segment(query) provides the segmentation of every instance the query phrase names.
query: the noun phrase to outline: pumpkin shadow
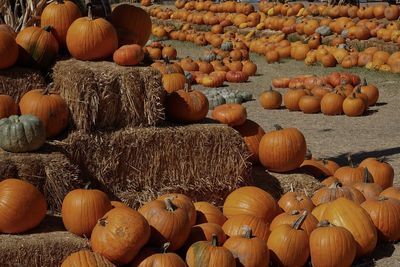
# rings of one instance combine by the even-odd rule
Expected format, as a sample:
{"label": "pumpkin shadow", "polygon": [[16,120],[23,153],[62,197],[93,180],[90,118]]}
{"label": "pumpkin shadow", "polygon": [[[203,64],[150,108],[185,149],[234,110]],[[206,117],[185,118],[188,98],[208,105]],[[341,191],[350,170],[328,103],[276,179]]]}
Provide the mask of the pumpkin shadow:
{"label": "pumpkin shadow", "polygon": [[38,227],[34,228],[34,229],[24,233],[25,234],[44,233],[46,233],[58,231],[66,231],[66,230],[63,224],[61,216],[56,216],[48,214],[47,214]]}
{"label": "pumpkin shadow", "polygon": [[[352,153],[351,155],[354,162],[356,163],[360,162],[366,158],[371,157],[379,158],[382,157],[386,157],[394,155],[400,154],[400,146],[399,146],[397,147],[396,147],[385,149],[370,151],[361,151],[356,153]],[[327,157],[326,159],[332,160],[336,162],[341,165],[345,165],[349,162],[347,162],[348,153],[344,153],[333,157]]]}
{"label": "pumpkin shadow", "polygon": [[[395,251],[395,247],[393,243],[385,242],[379,242],[376,247],[374,251],[370,256],[364,257],[355,261],[352,266],[355,267],[369,267],[376,266],[376,265],[375,261],[381,259],[391,257],[394,251]],[[395,261],[394,258],[393,261]],[[396,265],[391,265],[394,266]]]}
{"label": "pumpkin shadow", "polygon": [[369,116],[373,115],[373,114],[378,112],[378,109],[368,109],[364,112],[363,116]]}
{"label": "pumpkin shadow", "polygon": [[388,104],[387,102],[381,102],[377,103],[374,105],[379,107],[380,106],[384,106]]}
{"label": "pumpkin shadow", "polygon": [[252,174],[254,185],[266,191],[272,195],[275,199],[279,199],[283,192],[284,191],[279,180],[274,176],[272,175],[267,171],[266,171],[264,167],[258,164],[253,164],[252,169]]}

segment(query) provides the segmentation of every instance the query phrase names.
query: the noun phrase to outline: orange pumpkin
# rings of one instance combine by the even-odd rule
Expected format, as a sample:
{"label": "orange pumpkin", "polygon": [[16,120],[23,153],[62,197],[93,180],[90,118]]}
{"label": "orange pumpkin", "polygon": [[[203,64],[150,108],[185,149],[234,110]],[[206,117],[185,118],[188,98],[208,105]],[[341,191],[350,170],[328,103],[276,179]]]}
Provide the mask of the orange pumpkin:
{"label": "orange pumpkin", "polygon": [[382,158],[382,159],[371,158],[367,158],[362,161],[358,167],[367,168],[371,175],[374,183],[379,184],[382,188],[383,189],[393,186],[394,172],[394,171],[393,167]]}
{"label": "orange pumpkin", "polygon": [[283,97],[284,101],[284,104],[287,109],[291,111],[296,111],[300,110],[299,104],[300,98],[307,95],[306,91],[301,89],[290,89],[285,93]]}
{"label": "orange pumpkin", "polygon": [[389,198],[393,198],[399,200],[400,200],[400,188],[398,187],[389,187],[387,188],[381,192],[380,196],[384,196]]}
{"label": "orange pumpkin", "polygon": [[171,243],[164,243],[161,248],[144,247],[138,254],[138,256],[130,263],[129,267],[138,267],[157,266],[157,265],[165,267],[185,267],[187,266],[180,256],[174,253],[168,252],[167,251]]}
{"label": "orange pumpkin", "polygon": [[269,88],[269,90],[265,91],[260,95],[259,99],[261,106],[265,109],[278,109],[281,107],[282,101],[282,94],[275,90],[274,91],[271,85]]}
{"label": "orange pumpkin", "polygon": [[222,226],[225,222],[226,218],[223,214],[220,209],[210,203],[206,202],[195,202],[192,204],[194,204],[196,211],[196,224],[209,223],[214,223]]}
{"label": "orange pumpkin", "polygon": [[251,155],[250,160],[255,163],[259,162],[259,144],[261,140],[261,139],[265,133],[262,127],[255,122],[251,120],[247,119],[243,124],[238,126],[234,126],[233,128],[238,131],[243,138]]}
{"label": "orange pumpkin", "polygon": [[293,210],[306,210],[310,213],[314,208],[315,206],[312,201],[307,195],[303,193],[293,192],[293,190],[282,195],[278,202],[279,207],[285,212],[289,212]]}
{"label": "orange pumpkin", "polygon": [[18,46],[15,40],[15,37],[11,34],[5,31],[0,31],[0,59],[1,57],[0,66],[0,70],[2,69],[6,69],[11,67],[17,62],[19,53]]}
{"label": "orange pumpkin", "polygon": [[0,119],[5,118],[7,118],[12,115],[17,115],[18,111],[18,107],[17,105],[11,96],[7,95],[1,95],[0,93]]}
{"label": "orange pumpkin", "polygon": [[270,234],[269,224],[265,222],[261,219],[250,215],[235,215],[227,220],[222,227],[225,233],[228,237],[240,236],[244,234],[244,230],[243,227],[247,226],[251,228],[253,235],[260,238],[266,242]]}
{"label": "orange pumpkin", "polygon": [[345,166],[340,168],[335,171],[334,176],[338,178],[340,182],[344,185],[351,185],[358,182],[363,182],[364,180],[364,168],[359,166],[355,166],[352,161],[351,156],[350,154],[348,157],[349,166]]}
{"label": "orange pumpkin", "polygon": [[124,66],[134,66],[140,63],[144,58],[144,52],[141,46],[137,45],[138,44],[135,44],[131,45],[125,45],[116,50],[113,55],[113,59],[116,64]]}
{"label": "orange pumpkin", "polygon": [[230,126],[239,126],[246,122],[247,116],[246,108],[239,104],[224,104],[218,106],[213,110],[212,114],[212,118],[220,122],[221,123],[226,124]]}
{"label": "orange pumpkin", "polygon": [[321,110],[324,115],[339,115],[343,113],[343,102],[345,98],[338,91],[334,92],[325,94],[321,100]]}
{"label": "orange pumpkin", "polygon": [[115,267],[115,265],[113,264],[108,260],[104,257],[99,254],[85,249],[86,250],[81,250],[73,253],[71,254],[62,262],[61,267],[66,267],[82,266],[90,267],[88,266],[105,267]]}
{"label": "orange pumpkin", "polygon": [[317,206],[324,203],[330,202],[338,198],[343,197],[350,200],[355,202],[356,203],[360,204],[365,201],[365,198],[361,192],[355,188],[354,188],[350,186],[344,186],[338,182],[335,182],[328,187],[324,187],[320,189],[315,192],[312,198],[312,200],[315,206]]}

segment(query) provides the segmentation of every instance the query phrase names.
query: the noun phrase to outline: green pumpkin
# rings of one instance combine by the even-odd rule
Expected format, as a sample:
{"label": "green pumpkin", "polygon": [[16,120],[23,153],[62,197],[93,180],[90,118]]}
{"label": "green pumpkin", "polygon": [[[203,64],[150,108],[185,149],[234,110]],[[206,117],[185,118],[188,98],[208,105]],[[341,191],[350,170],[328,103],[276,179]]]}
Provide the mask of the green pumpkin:
{"label": "green pumpkin", "polygon": [[242,98],[244,102],[249,101],[251,101],[253,97],[251,93],[243,91],[238,91],[237,90],[236,95],[239,95],[241,98],[242,96]]}
{"label": "green pumpkin", "polygon": [[243,98],[239,95],[233,92],[232,92],[228,94],[224,94],[223,97],[224,97],[227,104],[229,103],[240,104],[243,102]]}
{"label": "green pumpkin", "polygon": [[209,102],[209,110],[211,110],[220,105],[225,104],[225,98],[218,94],[214,94],[216,95],[208,95],[207,98]]}
{"label": "green pumpkin", "polygon": [[230,41],[226,41],[222,43],[221,46],[221,50],[226,51],[231,51],[233,48],[233,43]]}
{"label": "green pumpkin", "polygon": [[20,153],[33,151],[39,149],[45,142],[46,138],[46,134],[45,129],[42,123],[36,116],[30,115],[26,115],[18,116],[14,115],[7,118],[0,119],[0,148],[4,150],[9,152]]}

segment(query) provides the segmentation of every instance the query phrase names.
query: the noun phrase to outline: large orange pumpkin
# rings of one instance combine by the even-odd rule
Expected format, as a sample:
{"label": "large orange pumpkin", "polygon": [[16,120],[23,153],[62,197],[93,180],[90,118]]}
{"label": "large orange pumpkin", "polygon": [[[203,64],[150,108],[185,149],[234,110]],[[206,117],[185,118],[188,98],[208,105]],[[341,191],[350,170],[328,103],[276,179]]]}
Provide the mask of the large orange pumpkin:
{"label": "large orange pumpkin", "polygon": [[18,179],[4,179],[0,184],[0,233],[7,233],[14,234],[21,233],[34,228],[42,221],[46,214],[47,205],[44,196],[36,187],[29,183]]}
{"label": "large orange pumpkin", "polygon": [[44,8],[40,19],[41,27],[50,26],[54,29],[52,32],[57,40],[60,47],[66,47],[66,40],[67,32],[72,23],[77,19],[81,17],[81,13],[77,5],[72,1],[57,0],[52,2]]}
{"label": "large orange pumpkin", "polygon": [[19,107],[22,115],[29,114],[37,116],[41,120],[44,125],[46,129],[46,133],[48,137],[54,137],[61,133],[68,125],[69,111],[68,107],[65,101],[57,94],[50,92],[50,84],[45,90],[39,89],[32,90],[24,94],[19,103]]}
{"label": "large orange pumpkin", "polygon": [[102,18],[93,18],[90,5],[88,8],[88,16],[80,18],[74,21],[69,28],[67,33],[66,40],[67,47],[71,55],[78,60],[94,60],[103,59],[112,56],[114,52],[118,47],[118,39],[116,31],[111,23]]}
{"label": "large orange pumpkin", "polygon": [[276,172],[285,172],[293,170],[299,167],[304,160],[307,148],[305,139],[302,133],[297,128],[288,128],[284,129],[278,125],[275,125],[276,129],[275,131],[271,131],[265,134],[260,143],[259,154],[261,164],[269,170]]}
{"label": "large orange pumpkin", "polygon": [[251,228],[253,235],[258,237],[266,241],[267,241],[270,233],[269,224],[265,222],[261,219],[250,215],[236,215],[227,220],[222,227],[227,237],[239,236],[244,234],[244,231],[243,227],[247,226]]}
{"label": "large orange pumpkin", "polygon": [[17,62],[18,58],[18,46],[15,40],[15,37],[13,36],[9,33],[4,31],[0,31],[0,59],[1,57],[0,64],[0,70],[5,69],[11,67]]}
{"label": "large orange pumpkin", "polygon": [[133,5],[127,4],[121,4],[114,8],[111,15],[111,21],[116,29],[118,34],[119,46],[130,44],[137,44],[144,47],[150,36],[152,23],[149,15],[146,11],[140,8]]}
{"label": "large orange pumpkin", "polygon": [[234,129],[238,131],[240,133],[244,140],[251,155],[250,160],[255,163],[259,162],[259,144],[261,140],[265,133],[262,127],[255,122],[251,120],[247,119],[244,124],[238,126],[234,126]]}
{"label": "large orange pumpkin", "polygon": [[394,171],[393,167],[382,158],[381,159],[371,158],[367,158],[362,161],[358,167],[367,168],[373,178],[373,182],[380,185],[383,189],[393,186],[394,172]]}
{"label": "large orange pumpkin", "polygon": [[212,114],[212,118],[220,122],[221,123],[226,124],[230,126],[235,126],[242,125],[247,119],[247,112],[245,107],[240,104],[232,103],[234,104],[225,104],[218,106],[213,110]]}
{"label": "large orange pumpkin", "polygon": [[173,202],[177,207],[185,209],[187,213],[189,218],[189,222],[190,226],[192,226],[196,224],[196,218],[197,214],[196,209],[190,197],[187,196],[183,194],[175,193],[169,193],[160,196],[156,199],[161,200],[169,199],[173,200]]}
{"label": "large orange pumpkin", "polygon": [[81,250],[73,253],[71,254],[62,262],[61,267],[77,267],[75,266],[84,267],[93,267],[91,266],[100,267],[115,267],[115,265],[113,264],[108,260],[104,257],[97,253],[95,253],[85,249],[86,250]]}
{"label": "large orange pumpkin", "polygon": [[210,203],[201,201],[203,202],[197,202],[193,203],[195,207],[196,211],[196,224],[209,223],[214,223],[222,226],[225,222],[226,218],[220,210],[220,209]]}
{"label": "large orange pumpkin", "polygon": [[270,225],[270,230],[273,231],[280,226],[284,224],[290,224],[294,221],[300,217],[304,215],[306,216],[303,223],[301,224],[300,228],[302,229],[310,236],[313,230],[317,227],[318,221],[312,214],[305,210],[301,211],[296,210],[292,210],[292,211],[280,214],[274,218]]}

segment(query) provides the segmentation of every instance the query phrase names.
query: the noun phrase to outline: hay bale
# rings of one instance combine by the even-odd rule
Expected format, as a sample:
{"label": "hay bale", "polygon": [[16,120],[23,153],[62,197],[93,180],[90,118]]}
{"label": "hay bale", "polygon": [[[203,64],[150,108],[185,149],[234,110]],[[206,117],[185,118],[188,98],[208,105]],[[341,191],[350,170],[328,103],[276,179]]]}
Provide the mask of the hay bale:
{"label": "hay bale", "polygon": [[71,190],[78,188],[82,188],[87,182],[87,180],[79,178],[79,170],[77,166],[72,164],[68,158],[64,155],[51,149],[49,146],[44,149],[35,153],[9,153],[0,150],[0,181],[7,178],[18,178],[29,182],[36,186],[45,196],[48,204],[48,208],[55,212],[60,212],[63,199],[66,194]]}
{"label": "hay bale", "polygon": [[65,231],[60,217],[47,216],[38,228],[30,232],[20,235],[0,235],[0,266],[5,267],[34,267],[32,266],[49,267],[59,266],[62,262],[69,254],[89,247],[89,243],[87,239],[82,238]]}
{"label": "hay bale", "polygon": [[111,62],[86,62],[73,59],[58,61],[53,70],[54,85],[61,95],[66,101],[69,107],[71,114],[71,126],[79,130],[87,131],[116,129],[129,126],[154,126],[164,119],[163,101],[165,93],[161,84],[161,74],[153,68],[149,67],[123,67]]}
{"label": "hay bale", "polygon": [[79,165],[85,176],[90,177],[103,185],[102,189],[131,206],[135,207],[154,198],[158,195],[170,192],[179,192],[187,194],[195,200],[205,200],[220,204],[228,193],[237,188],[250,182],[249,166],[247,162],[248,154],[246,146],[242,138],[236,131],[229,127],[217,124],[204,124],[173,127],[152,128],[130,128],[111,133],[99,134],[86,134],[82,132],[75,132],[62,142],[57,142],[69,155],[72,161]]}
{"label": "hay bale", "polygon": [[6,94],[11,96],[16,100],[21,98],[24,93],[32,89],[41,88],[46,86],[45,80],[40,71],[32,69],[16,67],[5,70],[0,70],[0,94]]}

